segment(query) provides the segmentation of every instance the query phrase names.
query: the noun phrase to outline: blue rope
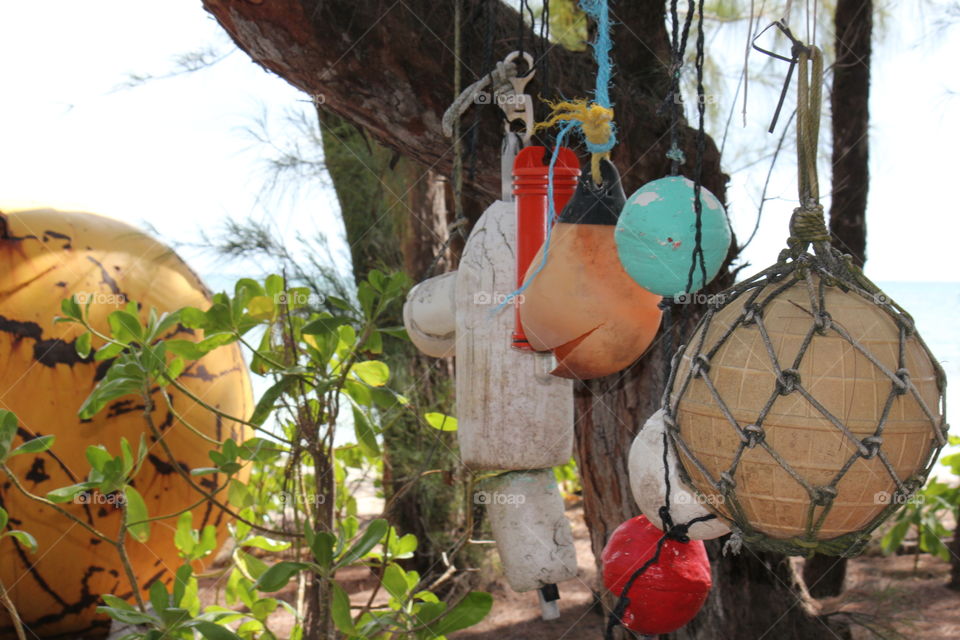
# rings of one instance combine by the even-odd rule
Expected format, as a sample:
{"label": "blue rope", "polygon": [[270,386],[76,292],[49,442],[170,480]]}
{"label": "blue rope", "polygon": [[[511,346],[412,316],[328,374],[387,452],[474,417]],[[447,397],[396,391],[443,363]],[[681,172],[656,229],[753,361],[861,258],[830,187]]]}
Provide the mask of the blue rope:
{"label": "blue rope", "polygon": [[[580,0],[579,7],[598,24],[596,41],[592,43],[594,58],[597,65],[596,85],[594,99],[596,103],[606,108],[612,108],[609,92],[612,74],[612,62],[610,56],[612,45],[608,0]],[[542,252],[542,258],[540,264],[521,287],[514,291],[490,313],[496,314],[522,294],[546,265],[556,216],[554,200],[554,168],[565,137],[575,126],[582,131],[582,121],[570,120],[563,125],[557,135],[548,170],[547,198],[548,202],[548,227]],[[611,123],[610,138],[603,144],[592,144],[584,138],[587,149],[592,153],[604,153],[611,150],[617,143],[615,125]]]}
{"label": "blue rope", "polygon": [[[608,4],[607,0],[580,0],[579,7],[597,23],[597,35],[596,40],[592,45],[597,68],[594,99],[596,103],[606,108],[613,108],[609,93],[612,75],[612,64],[610,53],[612,48],[611,27]],[[594,144],[585,140],[587,149],[592,153],[604,153],[609,151],[617,144],[615,124],[611,123],[610,137],[605,144]]]}
{"label": "blue rope", "polygon": [[609,86],[611,82],[612,70],[612,64],[610,54],[612,43],[610,32],[610,24],[609,9],[607,0],[580,0],[580,8],[597,23],[597,38],[593,44],[594,56],[598,68],[596,78],[595,102],[606,108],[611,108],[612,104],[609,95]]}
{"label": "blue rope", "polygon": [[554,170],[564,139],[571,129],[578,124],[574,120],[565,123],[557,134],[556,141],[551,157],[548,169],[547,200],[548,208],[548,215],[547,219],[548,225],[540,263],[536,269],[521,287],[511,293],[497,307],[492,310],[491,314],[496,314],[506,306],[513,303],[517,296],[521,295],[529,286],[546,265],[553,230],[555,226],[555,220],[557,213],[555,209],[554,192]]}

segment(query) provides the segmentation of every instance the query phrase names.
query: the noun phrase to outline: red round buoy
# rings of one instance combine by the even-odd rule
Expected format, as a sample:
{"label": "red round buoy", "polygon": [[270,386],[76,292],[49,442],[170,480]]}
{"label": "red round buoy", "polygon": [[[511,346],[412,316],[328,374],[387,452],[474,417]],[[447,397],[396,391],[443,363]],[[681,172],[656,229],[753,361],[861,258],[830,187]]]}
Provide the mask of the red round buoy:
{"label": "red round buoy", "polygon": [[[686,543],[668,539],[664,543],[659,559],[635,580],[627,595],[630,601],[622,617],[622,625],[641,634],[652,635],[672,632],[688,623],[703,606],[712,584],[710,566],[703,541],[696,540]],[[624,522],[613,533],[602,554],[604,585],[619,598],[630,577],[655,554],[658,541],[664,533],[642,515]]]}

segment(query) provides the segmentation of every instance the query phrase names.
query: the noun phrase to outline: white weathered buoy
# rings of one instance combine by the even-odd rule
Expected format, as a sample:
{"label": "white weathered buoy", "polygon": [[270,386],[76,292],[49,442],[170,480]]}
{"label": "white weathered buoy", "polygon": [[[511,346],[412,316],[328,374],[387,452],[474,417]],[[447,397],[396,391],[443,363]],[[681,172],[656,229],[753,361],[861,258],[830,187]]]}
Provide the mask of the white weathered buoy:
{"label": "white weathered buoy", "polygon": [[456,272],[449,272],[434,277],[417,284],[409,291],[403,309],[404,324],[412,342],[422,352],[433,357],[449,357],[455,353],[456,307]]}
{"label": "white weathered buoy", "polygon": [[[635,438],[629,453],[629,465],[630,486],[634,498],[643,513],[652,524],[661,527],[659,508],[665,504],[666,491],[663,460],[664,413],[661,408],[650,417]],[[669,466],[670,492],[670,513],[675,524],[681,524],[712,513],[704,505],[703,500],[681,480],[679,461],[671,442],[667,452]],[[696,523],[689,528],[688,534],[691,539],[703,540],[712,539],[731,532],[724,520],[716,519]]]}
{"label": "white weathered buoy", "polygon": [[[522,592],[538,589],[556,592],[550,586],[577,576],[577,561],[571,527],[564,513],[564,503],[551,468],[526,472],[508,472],[484,481],[481,490],[475,493],[475,501],[485,505],[506,577],[512,589]],[[545,615],[553,607],[554,598],[543,599]]]}
{"label": "white weathered buoy", "polygon": [[511,348],[514,317],[511,295],[516,284],[515,259],[516,214],[513,202],[500,200],[488,207],[475,226],[464,248],[456,281],[456,384],[458,431],[462,460],[467,467],[476,470],[510,470],[539,469],[565,464],[571,459],[573,447],[573,405],[572,382],[548,374],[555,366],[552,354],[537,354]]}

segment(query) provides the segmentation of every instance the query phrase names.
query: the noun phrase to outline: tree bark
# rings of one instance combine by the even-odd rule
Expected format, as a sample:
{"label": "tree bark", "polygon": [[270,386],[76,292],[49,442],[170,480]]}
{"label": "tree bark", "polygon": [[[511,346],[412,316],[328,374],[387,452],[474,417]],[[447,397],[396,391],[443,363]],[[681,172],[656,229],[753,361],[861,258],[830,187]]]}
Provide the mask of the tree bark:
{"label": "tree bark", "polygon": [[846,575],[847,559],[819,554],[805,560],[803,571],[803,579],[811,596],[815,598],[825,598],[839,595],[843,591]]}
{"label": "tree bark", "polygon": [[833,149],[832,153],[833,181],[832,201],[830,211],[830,229],[834,245],[853,256],[857,263],[862,266],[866,258],[866,226],[865,221],[869,176],[868,156],[870,67],[873,5],[871,0],[838,0],[835,14],[835,47],[836,57],[831,95]]}
{"label": "tree bark", "polygon": [[[440,131],[441,116],[453,98],[450,89],[454,60],[448,43],[453,41],[452,3],[417,0],[396,3],[348,0],[204,0],[204,5],[253,59],[314,97],[327,109],[364,130],[388,148],[446,176],[452,169],[451,144]],[[615,527],[638,512],[628,490],[626,460],[633,435],[657,406],[667,364],[660,350],[656,348],[624,373],[577,386],[577,455],[584,481],[584,506],[596,558]],[[669,47],[665,24],[665,4],[660,0],[634,0],[613,5],[616,76],[613,92],[620,140],[613,153],[628,193],[644,182],[668,174],[669,119],[659,108],[670,87]],[[718,542],[710,544],[716,588],[697,621],[676,636],[685,640],[755,639],[772,629],[770,637],[793,639],[824,637],[824,625],[796,602],[803,597],[790,566],[782,556],[744,552],[737,558],[720,556]],[[472,203],[499,198],[498,153],[502,129],[495,109],[487,108],[481,113],[476,178],[465,182],[465,197]],[[549,46],[547,56],[556,81],[552,86],[532,85],[528,92],[549,96],[590,96],[594,68],[589,56]],[[517,13],[500,1],[494,1],[495,60],[517,47]],[[463,28],[465,85],[490,70],[480,68],[476,59],[484,44],[482,28]],[[721,170],[718,149],[709,139],[703,161],[703,185],[724,201],[727,177]],[[676,347],[682,329],[687,337],[700,309],[690,304],[677,309],[673,343]],[[682,171],[690,176],[695,156],[694,133],[683,121],[679,141],[689,161]],[[464,0],[464,16],[477,16],[484,0]],[[718,289],[729,284],[733,277],[726,273],[711,286]],[[474,222],[483,206],[467,206],[467,215]],[[528,31],[526,37],[528,51],[535,37]],[[537,104],[538,120],[542,120],[544,106]]]}

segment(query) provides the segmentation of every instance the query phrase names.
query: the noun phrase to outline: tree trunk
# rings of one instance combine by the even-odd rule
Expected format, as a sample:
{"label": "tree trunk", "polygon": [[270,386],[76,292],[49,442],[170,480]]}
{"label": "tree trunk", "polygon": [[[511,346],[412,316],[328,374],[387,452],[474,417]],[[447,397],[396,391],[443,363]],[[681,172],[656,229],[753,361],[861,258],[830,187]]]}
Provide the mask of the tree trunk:
{"label": "tree trunk", "polygon": [[[829,225],[834,246],[853,256],[856,263],[863,267],[866,257],[866,213],[869,179],[869,89],[873,7],[871,0],[838,0],[834,16],[836,58],[831,98],[833,149],[832,154],[833,186]],[[847,559],[816,555],[805,562],[803,576],[811,596],[819,598],[837,596],[842,592],[846,574]]]}
{"label": "tree trunk", "polygon": [[803,578],[809,594],[815,598],[824,598],[836,596],[843,592],[846,575],[847,559],[819,554],[805,560],[803,571]]}
{"label": "tree trunk", "polygon": [[[454,27],[452,3],[418,0],[395,3],[348,0],[204,0],[204,5],[242,48],[256,61],[322,102],[324,107],[369,133],[385,146],[444,175],[450,175],[453,157],[439,127],[443,112],[452,100],[453,55],[450,48]],[[638,512],[628,491],[626,458],[633,435],[657,406],[667,362],[658,348],[620,375],[577,385],[577,455],[584,482],[584,508],[597,558],[615,526]],[[613,92],[620,141],[612,152],[628,193],[647,181],[668,174],[669,123],[667,114],[657,111],[669,89],[669,50],[663,0],[631,0],[613,6],[616,75]],[[802,596],[789,563],[781,556],[743,552],[738,558],[720,556],[718,542],[710,545],[716,588],[698,620],[676,636],[685,640],[751,639],[763,636],[792,639],[825,637],[825,625],[796,603]],[[479,120],[476,179],[464,183],[467,199],[481,202],[499,198],[499,143],[502,129],[495,108],[487,107]],[[553,86],[532,85],[531,93],[547,96],[590,96],[595,69],[589,55],[544,46],[557,83]],[[466,24],[462,32],[465,84],[489,72],[476,61],[485,44],[484,31],[471,25],[486,0],[464,0]],[[493,5],[495,60],[517,47],[517,13],[501,1]],[[727,176],[722,173],[717,147],[709,140],[703,160],[703,185],[723,201]],[[700,310],[687,304],[673,331],[687,335]],[[679,140],[687,158],[695,159],[694,132],[682,122]],[[467,213],[473,222],[483,208],[472,206]],[[711,286],[726,286],[732,278],[728,273]],[[536,40],[528,30],[525,36],[527,51]],[[542,120],[544,106],[537,104],[538,120]],[[689,176],[692,161],[683,168]]]}
{"label": "tree trunk", "polygon": [[833,150],[832,154],[833,180],[832,202],[830,210],[830,229],[834,246],[852,255],[861,267],[866,259],[866,230],[865,219],[869,179],[868,152],[869,97],[872,21],[872,0],[839,0],[836,5],[835,22],[835,45],[836,57],[831,95]]}

